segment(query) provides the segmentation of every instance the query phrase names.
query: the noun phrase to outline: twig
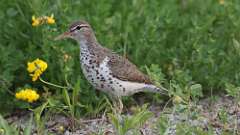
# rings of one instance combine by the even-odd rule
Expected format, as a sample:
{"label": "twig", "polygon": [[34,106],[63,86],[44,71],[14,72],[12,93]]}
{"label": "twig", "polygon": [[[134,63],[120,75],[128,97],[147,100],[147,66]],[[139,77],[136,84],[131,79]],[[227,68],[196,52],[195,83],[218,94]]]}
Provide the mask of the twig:
{"label": "twig", "polygon": [[51,86],[58,87],[56,88],[68,89],[69,87],[62,86],[50,83],[50,82],[45,81],[40,77],[39,76],[39,80],[44,83]]}
{"label": "twig", "polygon": [[97,118],[95,119],[85,120],[81,120],[81,123],[86,123],[97,122],[95,121],[99,122],[97,121],[103,121],[103,118]]}
{"label": "twig", "polygon": [[165,109],[172,99],[171,97],[164,106],[162,112],[166,111],[165,110]]}

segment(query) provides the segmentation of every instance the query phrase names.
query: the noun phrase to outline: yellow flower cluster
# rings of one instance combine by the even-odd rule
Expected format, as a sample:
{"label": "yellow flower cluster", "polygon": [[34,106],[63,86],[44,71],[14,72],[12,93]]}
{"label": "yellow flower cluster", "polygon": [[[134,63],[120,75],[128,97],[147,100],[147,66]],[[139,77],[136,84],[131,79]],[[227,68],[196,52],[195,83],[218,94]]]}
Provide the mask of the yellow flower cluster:
{"label": "yellow flower cluster", "polygon": [[32,26],[37,26],[41,25],[45,23],[50,24],[54,24],[55,22],[54,15],[53,14],[50,16],[44,16],[36,18],[33,14],[32,19]]}
{"label": "yellow flower cluster", "polygon": [[39,95],[35,90],[29,89],[24,89],[20,91],[15,94],[15,97],[18,99],[26,101],[30,103],[33,103],[31,102],[35,101],[39,99]]}
{"label": "yellow flower cluster", "polygon": [[224,5],[225,1],[226,0],[219,0],[219,4],[222,5]]}
{"label": "yellow flower cluster", "polygon": [[27,69],[30,74],[31,78],[32,76],[32,81],[36,81],[40,76],[47,68],[47,63],[42,60],[38,59],[37,59],[32,62],[28,62],[27,65],[28,66]]}

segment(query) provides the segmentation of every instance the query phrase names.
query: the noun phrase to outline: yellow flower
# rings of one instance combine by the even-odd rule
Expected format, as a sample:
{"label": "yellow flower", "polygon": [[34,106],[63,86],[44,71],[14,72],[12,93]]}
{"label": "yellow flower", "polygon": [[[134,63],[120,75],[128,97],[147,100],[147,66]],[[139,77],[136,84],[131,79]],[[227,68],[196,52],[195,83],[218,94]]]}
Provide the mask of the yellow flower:
{"label": "yellow flower", "polygon": [[4,134],[4,129],[2,128],[0,128],[0,135],[3,134]]}
{"label": "yellow flower", "polygon": [[58,127],[58,129],[60,132],[64,132],[65,129],[62,125]]}
{"label": "yellow flower", "polygon": [[51,16],[43,16],[36,18],[33,14],[32,19],[32,26],[38,26],[43,24],[47,24],[45,23],[50,24],[54,24],[55,22],[54,16],[52,13]]}
{"label": "yellow flower", "polygon": [[47,68],[47,63],[42,60],[38,59],[37,59],[32,62],[28,62],[27,65],[27,69],[30,74],[31,78],[32,76],[32,81],[36,81],[40,76]]}
{"label": "yellow flower", "polygon": [[173,103],[179,104],[185,101],[179,96],[174,96],[173,99]]}
{"label": "yellow flower", "polygon": [[224,5],[225,1],[226,0],[219,0],[219,4],[222,5]]}
{"label": "yellow flower", "polygon": [[48,24],[54,24],[55,22],[54,15],[52,13],[50,17],[47,16],[46,19]]}
{"label": "yellow flower", "polygon": [[15,94],[15,96],[17,99],[26,101],[30,103],[31,103],[38,100],[40,96],[39,95],[35,90],[29,89],[24,89],[20,91]]}
{"label": "yellow flower", "polygon": [[39,18],[37,18],[34,16],[32,16],[32,26],[36,26],[40,25],[40,21],[41,22]]}

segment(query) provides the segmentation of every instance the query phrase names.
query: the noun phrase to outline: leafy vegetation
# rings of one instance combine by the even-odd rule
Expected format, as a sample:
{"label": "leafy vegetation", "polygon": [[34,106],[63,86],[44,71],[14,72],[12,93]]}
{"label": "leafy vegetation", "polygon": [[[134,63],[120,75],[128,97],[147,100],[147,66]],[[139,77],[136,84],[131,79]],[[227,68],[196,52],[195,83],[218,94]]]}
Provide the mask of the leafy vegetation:
{"label": "leafy vegetation", "polygon": [[138,110],[137,111],[133,116],[122,116],[118,114],[108,114],[111,122],[114,125],[115,129],[116,130],[118,135],[123,135],[127,134],[130,130],[135,130],[135,132],[138,132],[139,135],[140,133],[141,132],[137,131],[140,126],[142,126],[151,116],[152,118],[152,113],[147,110],[147,106],[146,105],[144,106]]}
{"label": "leafy vegetation", "polygon": [[[157,86],[169,89],[170,102],[184,110],[197,102],[200,98],[217,93],[225,93],[234,98],[235,103],[234,105],[238,106],[240,102],[240,30],[240,0],[234,0],[229,1],[219,0],[210,0],[206,1],[198,0],[124,0],[120,1],[114,0],[77,0],[58,0],[54,1],[44,0],[26,0],[22,1],[16,0],[2,0],[0,6],[0,81],[0,114],[4,116],[8,115],[18,109],[24,109],[34,111],[34,118],[39,134],[44,133],[43,116],[49,113],[56,114],[60,113],[72,118],[74,120],[83,117],[97,117],[106,112],[110,112],[109,116],[116,130],[120,134],[125,134],[131,126],[124,125],[118,126],[121,120],[111,113],[110,103],[105,94],[97,91],[86,81],[81,71],[79,61],[79,48],[76,43],[68,40],[59,42],[53,40],[57,35],[67,30],[69,24],[76,20],[86,20],[90,23],[94,30],[99,42],[103,45],[128,58],[153,79]],[[27,63],[39,58],[47,63],[47,68],[38,80],[33,81],[27,70]],[[35,88],[40,95],[38,102],[30,103],[15,99],[15,93],[24,88]],[[0,135],[2,129],[10,134],[15,134],[16,130],[12,128],[0,116]],[[185,123],[178,126],[177,132],[188,134],[192,132],[201,133],[201,129],[196,129],[192,127],[187,131],[181,131],[186,127],[190,127],[189,123]],[[227,123],[225,110],[220,110],[219,115],[223,123]],[[131,120],[134,124],[134,119],[138,117],[138,113],[136,116],[128,117],[123,118],[126,124]],[[162,102],[163,98],[158,94],[152,95],[153,100]],[[164,120],[159,125],[162,129],[159,133],[165,133],[165,127]],[[145,123],[145,113],[148,117],[149,112],[145,110],[140,119]],[[42,17],[40,22],[43,21],[38,27],[37,17]],[[42,79],[55,85],[47,85],[50,83],[43,83]],[[33,19],[35,25],[32,25],[32,16],[36,16]],[[30,134],[29,130],[30,126],[25,134]],[[67,86],[63,88],[53,86]],[[51,19],[49,24],[47,19]],[[125,104],[129,103],[127,99]]]}
{"label": "leafy vegetation", "polygon": [[[0,114],[0,134],[3,135],[1,134],[6,135],[19,135],[19,130],[13,126],[9,125],[7,122],[7,120],[6,122]],[[31,117],[25,128],[23,132],[23,135],[31,135],[32,133],[32,121],[33,123],[32,119],[32,115]]]}

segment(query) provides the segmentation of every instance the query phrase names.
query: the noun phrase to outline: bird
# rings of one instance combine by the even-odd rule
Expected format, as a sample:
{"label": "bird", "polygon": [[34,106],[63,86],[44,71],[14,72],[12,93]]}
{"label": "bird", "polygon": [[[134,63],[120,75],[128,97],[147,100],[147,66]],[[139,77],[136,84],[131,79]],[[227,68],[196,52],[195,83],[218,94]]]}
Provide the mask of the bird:
{"label": "bird", "polygon": [[167,90],[164,88],[160,88],[156,86],[150,78],[150,77],[145,74],[138,69],[136,65],[131,62],[126,58],[120,55],[101,45],[98,41],[96,37],[92,28],[89,23],[83,20],[81,20],[72,23],[67,31],[60,35],[55,38],[55,40],[59,40],[69,38],[77,41],[80,47],[80,58],[81,68],[83,73],[85,77],[95,89],[102,91],[108,94],[113,99],[117,99],[118,103],[119,104],[115,106],[119,106],[119,111],[123,110],[123,105],[121,99],[124,96],[130,96],[136,93],[146,91],[144,92],[149,92],[162,93],[166,94]]}

